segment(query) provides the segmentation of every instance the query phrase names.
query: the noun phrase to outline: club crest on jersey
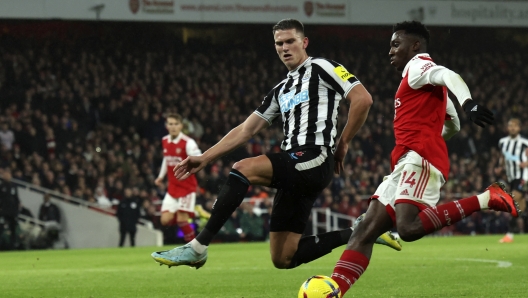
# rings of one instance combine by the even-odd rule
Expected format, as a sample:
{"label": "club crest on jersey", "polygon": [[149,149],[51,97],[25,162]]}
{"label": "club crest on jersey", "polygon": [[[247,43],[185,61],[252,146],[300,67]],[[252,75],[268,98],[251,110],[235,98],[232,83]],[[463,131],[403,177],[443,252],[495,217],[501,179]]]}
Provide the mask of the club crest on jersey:
{"label": "club crest on jersey", "polygon": [[180,154],[181,152],[181,148],[176,148],[176,154]]}

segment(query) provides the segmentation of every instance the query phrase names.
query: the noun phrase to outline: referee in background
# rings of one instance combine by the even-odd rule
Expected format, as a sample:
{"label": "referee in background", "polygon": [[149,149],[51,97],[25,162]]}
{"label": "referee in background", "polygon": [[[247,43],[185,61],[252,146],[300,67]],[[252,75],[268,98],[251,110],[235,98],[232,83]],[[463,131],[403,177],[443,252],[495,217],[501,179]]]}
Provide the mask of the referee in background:
{"label": "referee in background", "polygon": [[521,210],[521,215],[517,218],[512,218],[509,225],[509,232],[498,242],[505,243],[513,242],[513,231],[524,232],[524,212],[526,208],[526,201],[524,197],[526,185],[528,181],[528,140],[520,135],[521,127],[520,119],[513,118],[508,121],[507,127],[509,135],[499,140],[499,147],[503,155],[500,160],[500,165],[496,170],[496,174],[500,174],[504,170],[510,185],[510,189]]}
{"label": "referee in background", "polygon": [[[342,65],[328,59],[309,57],[306,51],[309,42],[301,22],[293,19],[284,19],[273,27],[274,44],[277,54],[288,70],[286,77],[266,95],[260,107],[241,124],[232,130],[220,141],[201,155],[189,157],[176,166],[175,171],[177,179],[184,179],[201,170],[208,164],[244,144],[260,131],[268,127],[278,117],[282,117],[284,138],[281,147],[282,151],[245,159],[235,163],[213,206],[211,216],[205,227],[195,239],[186,245],[166,251],[155,252],[151,255],[157,262],[171,266],[186,265],[198,268],[204,265],[207,259],[207,248],[211,241],[244,198],[251,184],[277,188],[270,220],[270,251],[273,264],[280,269],[292,268],[316,259],[331,252],[333,248],[346,244],[351,234],[352,229],[302,237],[314,201],[331,180],[334,172],[339,173],[343,168],[343,160],[348,149],[348,144],[366,120],[372,101],[371,96],[355,76],[347,71]],[[338,107],[342,98],[350,102],[348,119],[340,138],[336,141]]]}

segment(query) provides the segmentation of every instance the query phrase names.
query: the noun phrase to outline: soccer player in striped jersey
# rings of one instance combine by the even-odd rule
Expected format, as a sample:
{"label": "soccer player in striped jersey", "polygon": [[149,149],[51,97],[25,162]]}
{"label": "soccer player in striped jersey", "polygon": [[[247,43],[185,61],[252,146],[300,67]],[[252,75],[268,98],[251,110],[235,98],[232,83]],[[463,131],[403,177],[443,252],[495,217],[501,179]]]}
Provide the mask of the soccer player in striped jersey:
{"label": "soccer player in striped jersey", "polygon": [[[504,170],[506,174],[510,187],[515,199],[519,205],[521,212],[524,212],[526,208],[526,201],[524,197],[526,184],[528,180],[528,140],[520,135],[521,125],[520,119],[513,118],[508,121],[507,131],[509,135],[499,140],[499,147],[503,155],[500,161],[501,166],[495,170],[499,175]],[[498,242],[505,243],[513,242],[514,236],[513,231],[518,227],[521,232],[524,227],[523,218],[512,218],[509,227],[509,232]]]}
{"label": "soccer player in striped jersey", "polygon": [[[282,116],[284,137],[281,153],[272,153],[242,160],[234,164],[227,181],[214,204],[210,220],[196,238],[186,245],[168,251],[154,252],[151,256],[160,263],[171,266],[182,265],[201,267],[207,259],[207,247],[234,210],[240,205],[250,185],[269,186],[278,190],[274,199],[270,223],[270,248],[272,263],[278,268],[285,269],[292,268],[311,261],[331,252],[334,248],[346,244],[352,231],[349,229],[302,237],[314,201],[331,180],[334,171],[338,173],[343,169],[343,160],[348,149],[348,144],[365,121],[372,102],[371,96],[355,76],[342,65],[326,59],[309,57],[306,52],[309,42],[301,22],[291,19],[279,21],[273,28],[274,43],[278,55],[289,71],[286,78],[272,89],[265,97],[260,107],[241,124],[232,130],[219,142],[201,155],[188,157],[176,167],[176,177],[184,179],[202,169],[208,164],[247,142],[256,134],[267,127],[278,117]],[[342,98],[350,102],[348,120],[338,142],[336,142],[338,106]],[[399,243],[389,238],[391,246],[399,250]]]}
{"label": "soccer player in striped jersey", "polygon": [[481,194],[436,206],[440,196],[440,189],[447,179],[449,171],[449,161],[444,137],[446,137],[444,124],[450,100],[447,96],[447,88],[452,91],[468,116],[473,122],[482,127],[493,122],[493,114],[487,109],[473,100],[466,84],[458,74],[442,66],[436,64],[427,53],[427,47],[429,43],[429,32],[425,26],[418,21],[398,23],[393,28],[389,54],[391,66],[402,72],[402,80],[395,95],[394,103],[395,107],[394,126],[396,143],[391,155],[391,164],[393,171],[380,185],[373,196],[365,217],[355,230],[346,248],[334,269],[332,277],[339,285],[343,296],[369,266],[374,240],[384,231],[396,226],[399,236],[405,241],[415,241],[426,235],[459,221],[474,212],[488,209],[508,212],[517,217],[519,210],[513,198],[503,190],[503,186],[497,183],[492,184]]}

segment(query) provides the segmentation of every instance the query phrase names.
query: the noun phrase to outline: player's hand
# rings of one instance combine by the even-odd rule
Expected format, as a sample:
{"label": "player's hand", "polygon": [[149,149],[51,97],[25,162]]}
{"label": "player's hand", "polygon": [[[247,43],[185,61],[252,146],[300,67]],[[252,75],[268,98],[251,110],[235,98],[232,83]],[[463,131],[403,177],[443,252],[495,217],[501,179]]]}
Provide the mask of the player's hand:
{"label": "player's hand", "polygon": [[179,180],[183,180],[187,178],[191,175],[196,173],[202,169],[206,166],[208,162],[203,158],[203,154],[198,156],[190,156],[178,164],[174,169],[174,176]]}
{"label": "player's hand", "polygon": [[344,169],[344,159],[348,150],[348,144],[345,142],[341,142],[341,138],[338,142],[334,156],[335,163],[334,166],[334,171],[336,174],[340,174]]}
{"label": "player's hand", "polygon": [[464,110],[472,122],[473,122],[479,126],[485,127],[485,123],[489,125],[493,124],[494,120],[493,114],[490,110],[483,106],[478,104],[473,100],[469,99],[464,105]]}
{"label": "player's hand", "polygon": [[156,184],[154,185],[161,186],[163,182],[163,178],[159,177],[156,179],[155,179],[154,183]]}

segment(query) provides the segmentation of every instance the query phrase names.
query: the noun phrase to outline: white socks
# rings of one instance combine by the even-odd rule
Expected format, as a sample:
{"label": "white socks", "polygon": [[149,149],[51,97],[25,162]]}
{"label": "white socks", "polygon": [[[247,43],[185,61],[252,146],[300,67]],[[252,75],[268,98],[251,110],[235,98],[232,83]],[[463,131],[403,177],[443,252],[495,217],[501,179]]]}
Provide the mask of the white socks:
{"label": "white socks", "polygon": [[190,243],[191,246],[197,253],[202,254],[206,251],[208,246],[200,244],[196,239],[193,239]]}
{"label": "white socks", "polygon": [[481,209],[481,210],[485,210],[489,209],[489,208],[488,204],[490,199],[490,193],[489,191],[485,191],[484,193],[477,195],[477,197],[479,201]]}

